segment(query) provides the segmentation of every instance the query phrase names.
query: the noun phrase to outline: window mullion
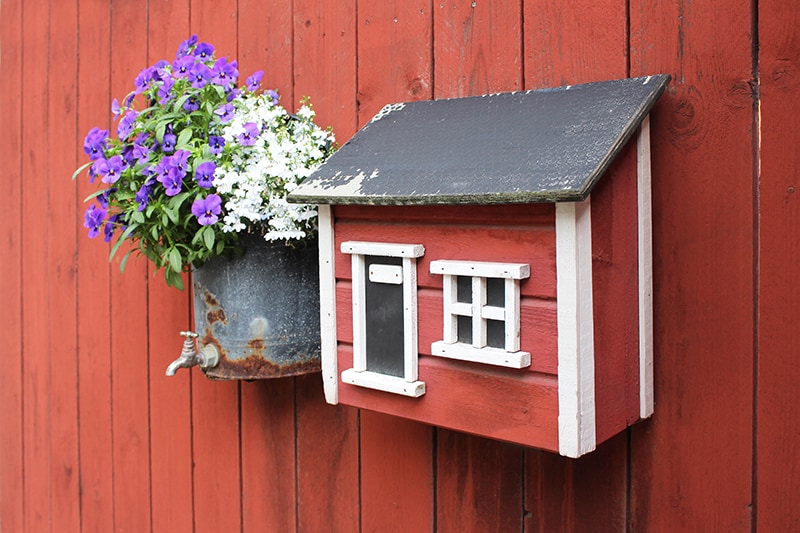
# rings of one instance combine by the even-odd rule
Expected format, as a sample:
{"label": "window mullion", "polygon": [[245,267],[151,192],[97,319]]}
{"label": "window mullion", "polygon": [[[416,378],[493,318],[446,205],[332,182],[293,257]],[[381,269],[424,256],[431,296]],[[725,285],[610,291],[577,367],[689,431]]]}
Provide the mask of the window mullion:
{"label": "window mullion", "polygon": [[486,278],[475,276],[472,279],[472,345],[476,348],[482,348],[487,346],[487,322],[483,315],[482,310],[486,303]]}

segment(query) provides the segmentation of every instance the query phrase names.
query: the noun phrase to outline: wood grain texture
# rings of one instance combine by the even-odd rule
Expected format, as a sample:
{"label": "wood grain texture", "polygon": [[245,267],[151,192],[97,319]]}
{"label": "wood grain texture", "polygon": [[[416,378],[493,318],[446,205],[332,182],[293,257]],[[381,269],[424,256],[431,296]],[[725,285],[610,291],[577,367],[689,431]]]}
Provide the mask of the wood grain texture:
{"label": "wood grain texture", "polygon": [[797,265],[800,258],[800,211],[797,194],[800,156],[795,148],[800,140],[796,118],[800,110],[797,94],[800,83],[797,59],[800,55],[800,43],[797,39],[797,29],[800,25],[800,13],[785,1],[767,0],[758,3],[759,63],[761,86],[760,119],[760,170],[758,196],[758,245],[759,249],[757,391],[756,519],[758,531],[787,531],[800,529],[800,510],[796,497],[800,492],[800,473],[797,468],[800,451],[800,372],[795,354],[800,353],[800,335],[797,324],[800,313],[800,272]]}
{"label": "wood grain texture", "polygon": [[753,102],[748,83],[751,77],[750,2],[706,2],[700,5],[677,1],[658,3],[631,1],[631,74],[636,75],[654,71],[671,73],[674,80],[652,115],[651,134],[653,145],[654,333],[656,406],[653,420],[633,428],[631,521],[635,530],[673,531],[701,525],[708,530],[751,531],[753,414],[754,281],[753,146]]}
{"label": "wood grain texture", "polygon": [[[96,531],[110,531],[113,527],[113,503],[109,496],[113,494],[112,469],[110,353],[110,297],[108,247],[97,241],[88,239],[84,227],[78,226],[81,230],[77,244],[78,290],[78,370],[79,411],[76,423],[79,429],[81,497],[81,521]],[[107,2],[96,0],[81,0],[78,6],[79,16],[84,23],[79,34],[78,93],[78,131],[81,139],[94,126],[110,130],[111,124],[108,112],[110,103],[110,73],[107,68],[99,69],[94,65],[108,65],[110,61],[110,12]],[[96,184],[90,185],[85,175],[76,179],[80,201],[96,189]],[[89,204],[80,203],[74,224],[81,224],[83,212]]]}
{"label": "wood grain texture", "polygon": [[359,443],[359,415],[357,410],[343,405],[333,406],[325,404],[320,374],[312,374],[295,378],[297,389],[297,493],[295,502],[297,515],[297,531],[326,531],[347,533],[360,530]]}
{"label": "wood grain texture", "polygon": [[297,519],[295,501],[297,493],[296,470],[295,383],[292,378],[259,380],[241,385],[241,435],[242,485],[241,489],[242,507],[242,533],[265,531],[296,531]]}
{"label": "wood grain texture", "polygon": [[[148,402],[147,282],[147,261],[140,257],[129,259],[124,273],[119,270],[119,262],[129,248],[124,245],[111,265],[110,275],[111,293],[110,309],[111,349],[110,355],[111,385],[111,427],[113,447],[112,468],[114,522],[116,530],[141,531],[149,530],[151,522],[150,497],[150,456]],[[112,36],[111,59],[113,66],[110,83],[112,97],[122,100],[134,87],[134,80],[140,71],[147,66],[147,41],[133,36],[130,28],[147,28],[147,11],[131,2],[112,6],[110,32]],[[98,116],[109,117],[110,105],[104,101]],[[112,123],[113,134],[117,124]]]}
{"label": "wood grain texture", "polygon": [[505,532],[522,531],[523,509],[523,448],[470,435],[465,435],[440,428],[437,432],[437,492],[439,496],[437,508],[437,532]]}
{"label": "wood grain texture", "polygon": [[[45,217],[39,216],[22,225],[22,286],[24,293],[22,343],[24,351],[23,376],[23,395],[25,406],[23,410],[24,468],[25,473],[24,494],[24,529],[34,531],[47,529],[52,512],[51,448],[52,440],[50,410],[52,403],[50,341],[46,326],[51,319],[49,312],[49,262],[48,238],[51,228]],[[22,112],[25,119],[22,124],[22,176],[48,176],[48,159],[46,151],[39,149],[42,135],[48,125],[47,106],[48,72],[36,64],[47,64],[49,40],[47,5],[25,3],[22,10],[23,33],[22,38],[24,62],[22,66],[22,79],[26,80],[25,91],[21,100]],[[49,203],[50,192],[45,179],[25,179],[21,197],[23,213],[41,213],[41,205]]]}
{"label": "wood grain texture", "polygon": [[78,136],[77,127],[77,35],[74,29],[77,24],[77,2],[63,2],[50,6],[49,49],[49,61],[47,115],[48,130],[47,135],[47,154],[50,179],[47,211],[49,225],[60,230],[48,232],[49,306],[50,323],[47,335],[50,339],[51,379],[50,431],[54,443],[51,447],[52,517],[63,532],[80,531],[78,430],[75,424],[78,414],[78,399],[76,388],[78,378],[76,269],[74,253],[79,225],[62,222],[74,220],[77,196],[74,183],[67,179],[78,165],[73,138]]}
{"label": "wood grain texture", "polygon": [[[507,369],[499,370],[478,364],[447,360],[437,357],[421,357],[419,361],[419,380],[426,382],[426,394],[418,398],[410,398],[346,384],[339,382],[340,403],[402,417],[456,430],[490,436],[498,440],[521,443],[553,451],[558,451],[558,403],[557,383],[555,377],[519,370],[511,377]],[[339,369],[353,368],[352,350],[349,345],[339,345]]]}
{"label": "wood grain texture", "polygon": [[469,96],[521,89],[523,84],[522,59],[522,10],[520,0],[504,2],[458,2],[452,1],[434,3],[433,33],[434,37],[434,95],[436,99]]}
{"label": "wood grain texture", "polygon": [[21,99],[23,90],[22,77],[23,52],[22,41],[22,1],[9,1],[0,4],[0,62],[3,66],[4,75],[0,77],[0,127],[3,132],[3,141],[0,145],[0,157],[5,163],[4,167],[6,190],[0,197],[0,209],[11,223],[0,225],[0,252],[3,274],[0,278],[0,292],[7,303],[0,307],[0,333],[5,343],[4,371],[0,375],[0,401],[4,407],[0,412],[0,482],[0,527],[12,531],[22,531],[24,526],[24,479],[23,390],[22,304],[23,300],[21,248],[22,244],[22,157],[22,114]]}
{"label": "wood grain texture", "polygon": [[360,3],[358,7],[358,91],[357,96],[358,126],[362,126],[374,116],[383,106],[391,103],[430,99],[432,95],[432,69],[431,28],[432,16],[430,0],[420,0],[406,1],[392,0],[385,2],[372,2]]}
{"label": "wood grain texture", "polygon": [[[182,371],[172,377],[165,376],[165,368],[180,354],[182,339],[178,333],[190,329],[190,301],[188,292],[180,292],[165,285],[162,272],[153,273],[151,268],[148,284],[149,415],[150,421],[152,531],[157,532],[182,532],[193,531],[194,524],[192,436],[191,373]],[[179,42],[189,37],[189,1],[156,0],[148,3],[148,56],[146,64],[150,65],[162,59],[173,59]],[[186,288],[190,286],[188,276],[183,279]]]}
{"label": "wood grain texture", "polygon": [[360,455],[361,517],[362,531],[377,532],[385,531],[389,524],[397,530],[421,532],[434,531],[434,482],[433,459],[433,429],[426,424],[370,411],[361,411],[360,416]]}
{"label": "wood grain texture", "polygon": [[[628,75],[626,55],[627,15],[625,2],[617,1],[599,3],[588,0],[574,2],[559,2],[551,0],[528,0],[523,5],[524,29],[524,60],[525,88],[542,88],[624,77]],[[531,531],[546,531],[566,529],[570,521],[586,520],[580,524],[592,524],[589,530],[594,529],[593,514],[577,516],[583,505],[606,511],[598,517],[598,524],[609,523],[608,513],[614,517],[613,523],[625,523],[623,503],[627,488],[627,447],[624,441],[621,446],[614,447],[606,459],[611,468],[597,475],[573,476],[570,469],[574,461],[546,454],[540,454],[548,469],[541,472],[529,470],[525,477],[526,509],[533,514],[534,521],[525,523]],[[538,523],[534,517],[542,513],[558,512],[559,521],[547,520]],[[589,496],[590,502],[579,501],[572,496],[576,492]],[[604,531],[615,530],[609,526],[605,530],[601,524],[597,530]],[[539,453],[530,451],[529,457]],[[577,461],[586,461],[591,455]],[[570,485],[564,485],[570,479]]]}

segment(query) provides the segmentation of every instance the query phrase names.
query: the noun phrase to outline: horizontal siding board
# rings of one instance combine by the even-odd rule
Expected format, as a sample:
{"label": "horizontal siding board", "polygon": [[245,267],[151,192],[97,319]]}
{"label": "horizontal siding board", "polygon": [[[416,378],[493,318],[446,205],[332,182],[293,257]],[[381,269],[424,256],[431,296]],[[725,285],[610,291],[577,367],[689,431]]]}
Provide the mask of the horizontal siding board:
{"label": "horizontal siding board", "polygon": [[[339,383],[339,400],[345,404],[395,415],[461,431],[472,432],[511,442],[536,443],[538,447],[554,451],[558,450],[558,404],[557,383],[555,377],[518,370],[511,378],[507,372],[456,361],[444,361],[436,357],[421,357],[419,363],[419,380],[426,382],[426,394],[419,398],[409,398]],[[352,348],[348,345],[339,345],[339,369],[352,368]]]}

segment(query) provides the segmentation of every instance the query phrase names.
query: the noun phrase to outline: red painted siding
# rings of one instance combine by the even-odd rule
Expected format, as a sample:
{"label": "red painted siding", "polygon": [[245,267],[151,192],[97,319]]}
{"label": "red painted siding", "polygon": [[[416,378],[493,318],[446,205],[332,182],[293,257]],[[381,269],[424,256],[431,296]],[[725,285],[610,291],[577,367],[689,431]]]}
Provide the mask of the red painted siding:
{"label": "red painted siding", "polygon": [[[798,479],[791,467],[800,461],[798,375],[797,182],[797,8],[788,0],[737,1],[539,0],[456,2],[386,2],[315,0],[269,3],[252,0],[73,0],[42,2],[3,0],[0,4],[0,150],[5,186],[0,198],[0,338],[4,340],[0,392],[0,525],[3,531],[342,531],[791,531],[799,528]],[[319,375],[262,383],[209,383],[195,370],[166,379],[163,368],[180,352],[179,332],[191,323],[188,296],[166,288],[145,264],[130,263],[124,276],[106,262],[108,249],[82,234],[82,200],[93,188],[83,181],[70,182],[71,169],[84,159],[81,140],[91,126],[110,126],[109,106],[143,66],[173,56],[176,45],[193,31],[239,58],[243,73],[261,68],[289,105],[310,94],[322,124],[333,125],[342,143],[383,104],[395,100],[440,98],[665,72],[674,78],[652,117],[654,204],[655,359],[656,414],[579,460],[324,403]]]}

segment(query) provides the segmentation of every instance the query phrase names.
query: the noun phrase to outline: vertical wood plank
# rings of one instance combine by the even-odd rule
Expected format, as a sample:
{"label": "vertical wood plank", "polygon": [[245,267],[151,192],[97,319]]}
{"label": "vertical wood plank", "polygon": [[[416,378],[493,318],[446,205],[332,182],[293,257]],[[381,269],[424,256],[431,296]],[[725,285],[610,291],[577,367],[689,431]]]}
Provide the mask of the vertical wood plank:
{"label": "vertical wood plank", "polygon": [[[243,383],[240,388],[241,399],[242,529],[245,533],[264,531],[296,531],[297,520],[295,499],[297,492],[296,467],[295,384],[293,378],[265,380],[253,383]],[[254,0],[238,0],[238,51],[240,79],[244,80],[258,69],[266,72],[261,87],[278,90],[282,103],[291,106],[293,101],[292,50],[292,2],[285,2],[271,5]]]}
{"label": "vertical wood plank", "polygon": [[566,3],[558,0],[525,0],[524,5],[524,54],[525,88],[556,87],[618,78],[626,76],[626,63],[628,55],[626,21],[626,2],[622,0],[608,0],[599,2],[590,0],[579,0]]}
{"label": "vertical wood plank", "polygon": [[440,532],[474,532],[495,531],[510,532],[523,530],[522,488],[523,484],[523,448],[470,435],[439,429],[437,455],[437,490],[436,530]]}
{"label": "vertical wood plank", "polygon": [[[241,529],[241,484],[239,385],[238,381],[213,381],[205,378],[198,367],[192,369],[192,418],[193,438],[195,531],[202,532],[237,531]],[[216,57],[227,57],[231,61],[237,58],[237,17],[236,0],[223,0],[212,3],[192,0],[190,5],[192,33],[198,34],[201,42],[214,44]]]}
{"label": "vertical wood plank", "polygon": [[280,103],[290,109],[294,101],[293,92],[293,38],[292,34],[293,14],[293,2],[266,3],[259,0],[238,0],[238,51],[240,78],[243,81],[255,71],[263,70],[265,74],[262,83],[262,88],[277,90],[280,96]]}
{"label": "vertical wood plank", "polygon": [[452,0],[448,2],[434,2],[434,55],[435,59],[434,92],[436,98],[460,97],[521,89],[523,84],[522,57],[522,9],[521,0],[502,2],[457,2]]}
{"label": "vertical wood plank", "polygon": [[800,140],[796,119],[800,110],[797,94],[800,87],[797,59],[800,55],[800,42],[797,38],[797,29],[800,25],[800,14],[794,6],[779,0],[758,1],[759,63],[761,86],[760,119],[760,170],[758,196],[758,318],[757,399],[757,463],[756,526],[759,531],[787,531],[800,529],[800,508],[797,504],[797,496],[800,492],[800,479],[796,467],[800,453],[800,372],[796,356],[800,351],[800,334],[796,325],[800,314],[800,211],[797,194],[800,157],[796,148]]}
{"label": "vertical wood plank", "polygon": [[297,483],[296,506],[298,531],[324,531],[348,533],[361,530],[359,516],[360,509],[359,480],[359,431],[357,410],[343,405],[332,406],[325,403],[321,378],[318,373],[295,378],[297,390]]}
{"label": "vertical wood plank", "polygon": [[289,532],[297,530],[296,502],[297,488],[296,471],[295,386],[294,378],[264,380],[242,384],[241,416],[242,420],[242,531],[246,533],[265,531],[284,531]]}
{"label": "vertical wood plank", "polygon": [[654,111],[651,124],[653,190],[654,290],[655,411],[652,421],[633,427],[631,524],[635,530],[672,531],[702,526],[705,530],[751,531],[751,511],[754,314],[753,119],[753,104],[750,86],[752,65],[751,28],[751,1],[692,3],[676,0],[660,2],[631,1],[631,75],[670,72],[674,78]]}
{"label": "vertical wood plank", "polygon": [[[148,531],[151,523],[150,496],[150,471],[148,399],[147,279],[147,262],[141,257],[131,257],[123,274],[118,263],[128,249],[122,248],[111,265],[110,277],[111,289],[111,401],[113,452],[113,493],[106,498],[113,503],[115,531]],[[113,3],[111,13],[111,96],[121,101],[134,89],[134,79],[143,68],[147,67],[147,41],[142,34],[142,29],[147,27],[147,11],[135,3]],[[111,112],[109,106],[98,116],[107,117]],[[113,134],[118,122],[114,122],[111,129]]]}
{"label": "vertical wood plank", "polygon": [[339,1],[333,0],[295,0],[294,8],[294,106],[285,100],[283,104],[288,109],[296,108],[304,97],[310,97],[317,115],[316,123],[322,127],[332,126],[338,142],[342,144],[354,134],[357,128],[356,99],[356,0]]}
{"label": "vertical wood plank", "polygon": [[[81,520],[85,531],[111,531],[113,527],[112,473],[110,319],[110,298],[108,248],[101,241],[88,239],[82,224],[83,212],[89,205],[81,203],[74,223],[80,230],[78,242],[78,279],[79,419],[81,499]],[[79,117],[78,128],[80,139],[93,127],[111,130],[110,110],[110,10],[107,0],[80,0],[78,14],[81,24],[79,33],[78,70]],[[85,174],[78,178],[78,194],[80,201],[96,189],[97,184],[89,184]]]}
{"label": "vertical wood plank", "polygon": [[385,105],[390,103],[429,99],[433,96],[432,79],[433,74],[432,51],[432,8],[430,0],[417,0],[406,2],[394,0],[386,2],[372,2],[360,4],[358,11],[358,90],[357,94],[358,126],[363,126]]}
{"label": "vertical wood plank", "polygon": [[[433,31],[434,97],[441,98],[468,96],[493,92],[522,89],[523,79],[522,56],[522,2],[481,2],[434,2]],[[440,531],[521,531],[523,506],[521,468],[524,454],[520,448],[439,428],[436,461],[436,529]]]}
{"label": "vertical wood plank", "polygon": [[77,130],[77,33],[75,29],[78,21],[76,0],[50,4],[49,59],[47,117],[47,153],[50,179],[46,180],[50,191],[48,198],[47,217],[49,226],[55,229],[48,232],[49,304],[47,334],[50,340],[51,395],[50,416],[51,449],[52,521],[55,530],[67,532],[80,531],[78,440],[78,397],[76,391],[78,376],[75,249],[79,225],[73,223],[77,200],[76,185],[68,179],[77,166],[76,139],[80,134]]}
{"label": "vertical wood plank", "polygon": [[[358,411],[344,406],[330,406],[324,402],[321,377],[318,373],[295,378],[297,400],[297,526],[299,531],[338,531],[347,532],[360,530],[358,472],[359,468]],[[294,5],[293,41],[294,53],[294,107],[303,97],[310,96],[317,115],[317,123],[323,127],[332,126],[338,142],[345,143],[357,129],[356,96],[356,2],[352,0],[343,1],[323,0],[295,0]]]}
{"label": "vertical wood plank", "polygon": [[[625,77],[627,73],[626,8],[623,1],[599,2],[580,0],[573,2],[560,2],[553,0],[526,0],[523,7],[524,25],[524,56],[525,88],[549,87]],[[586,529],[615,530],[605,524],[624,524],[626,519],[627,467],[627,439],[618,437],[602,445],[594,452],[576,461],[533,450],[526,451],[525,504],[527,510],[526,531],[581,531]],[[586,468],[580,476],[575,473],[576,464],[597,464],[590,459],[602,453],[602,469]],[[601,391],[606,384],[595,382]],[[606,176],[602,185],[615,176]],[[576,494],[587,495],[579,499]],[[598,403],[598,410],[605,408]]]}
{"label": "vertical wood plank", "polygon": [[362,531],[378,532],[390,527],[400,531],[426,532],[434,530],[433,428],[425,424],[365,410],[360,412],[361,458],[361,507]]}
{"label": "vertical wood plank", "polygon": [[23,531],[23,409],[22,294],[22,270],[21,257],[22,235],[22,140],[21,136],[22,122],[22,1],[5,1],[0,4],[0,60],[4,74],[0,78],[0,127],[3,132],[3,141],[0,145],[0,160],[4,161],[6,193],[0,196],[0,210],[9,222],[0,226],[0,252],[3,274],[0,278],[0,292],[7,304],[0,306],[0,334],[4,340],[6,351],[4,370],[0,375],[0,401],[4,407],[0,411],[0,480],[0,527],[9,531]]}
{"label": "vertical wood plank", "polygon": [[[172,377],[165,377],[166,366],[180,354],[182,339],[178,332],[190,329],[189,291],[181,292],[166,286],[161,272],[153,276],[151,271],[148,283],[148,339],[150,402],[149,406],[150,428],[152,531],[167,533],[193,531],[194,521],[192,471],[191,398],[191,372],[181,371]],[[173,61],[179,42],[189,37],[189,0],[150,0],[148,4],[148,66],[162,59]],[[184,278],[185,287],[189,286],[188,276]]]}
{"label": "vertical wood plank", "polygon": [[[388,526],[405,531],[432,531],[434,525],[433,488],[433,431],[430,426],[373,412],[363,411],[360,418],[361,438],[361,518],[363,531],[380,531]],[[430,0],[418,0],[409,2],[376,2],[360,4],[358,12],[358,125],[363,125],[386,104],[401,101],[428,99],[432,97],[432,14]]]}
{"label": "vertical wood plank", "polygon": [[531,450],[525,451],[525,512],[524,529],[526,533],[559,531],[565,533],[591,531],[626,532],[625,489],[627,435],[623,433],[599,445],[595,451],[578,459],[571,459],[550,453]]}
{"label": "vertical wood plank", "polygon": [[[51,498],[52,494],[50,452],[51,441],[50,424],[51,393],[50,346],[47,324],[49,311],[48,299],[49,277],[47,244],[50,228],[45,217],[39,216],[22,225],[22,286],[24,294],[22,340],[24,352],[23,375],[23,418],[24,458],[24,529],[30,531],[44,531],[49,529],[52,515]],[[48,71],[40,65],[47,65],[49,20],[48,5],[39,3],[24,3],[22,13],[23,33],[22,37],[23,51],[22,78],[27,85],[21,101],[24,120],[22,124],[22,174],[25,185],[22,189],[22,213],[41,213],[41,206],[48,204],[50,191],[47,185],[48,160],[46,151],[40,149],[42,136],[46,135]]]}

